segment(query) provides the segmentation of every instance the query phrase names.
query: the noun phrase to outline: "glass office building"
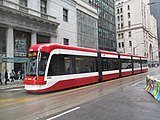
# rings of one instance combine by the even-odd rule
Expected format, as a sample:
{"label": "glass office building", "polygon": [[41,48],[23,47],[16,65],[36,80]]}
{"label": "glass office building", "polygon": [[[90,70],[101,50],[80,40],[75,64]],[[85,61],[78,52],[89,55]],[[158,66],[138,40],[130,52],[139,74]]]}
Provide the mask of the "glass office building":
{"label": "glass office building", "polygon": [[99,16],[98,25],[98,48],[102,50],[115,51],[116,51],[116,32],[115,15],[115,4],[114,0],[89,0],[88,2],[92,5],[97,8]]}

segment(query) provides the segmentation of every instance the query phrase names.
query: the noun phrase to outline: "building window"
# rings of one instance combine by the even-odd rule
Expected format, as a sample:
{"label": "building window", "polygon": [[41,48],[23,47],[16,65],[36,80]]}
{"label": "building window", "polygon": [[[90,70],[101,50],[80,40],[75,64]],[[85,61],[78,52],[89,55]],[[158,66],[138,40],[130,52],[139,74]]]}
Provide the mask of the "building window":
{"label": "building window", "polygon": [[121,23],[121,28],[123,28],[123,23]]}
{"label": "building window", "polygon": [[124,42],[122,42],[122,47],[124,47]]}
{"label": "building window", "polygon": [[45,0],[41,0],[40,9],[41,12],[43,13],[47,13],[47,1]]}
{"label": "building window", "polygon": [[122,38],[121,37],[121,34],[118,34],[118,39]]}
{"label": "building window", "polygon": [[[105,30],[101,29],[101,25],[98,30],[97,27],[97,19],[89,15],[82,11],[78,10],[77,11],[77,45],[81,47],[96,48],[97,48],[98,44],[97,46],[97,39],[99,34],[99,38],[108,37],[108,31],[103,31]],[[103,40],[102,42],[100,38],[99,43],[100,44],[104,45]]]}
{"label": "building window", "polygon": [[64,44],[65,45],[69,45],[69,39],[64,38],[63,40]]}
{"label": "building window", "polygon": [[119,48],[121,48],[121,43],[118,43]]}
{"label": "building window", "polygon": [[130,10],[130,5],[128,5],[128,10]]}
{"label": "building window", "polygon": [[119,9],[117,9],[117,14],[119,14]]}
{"label": "building window", "polygon": [[121,34],[121,38],[124,38],[124,34],[122,32]]}
{"label": "building window", "polygon": [[129,12],[128,14],[128,18],[130,18],[131,17]]}
{"label": "building window", "polygon": [[118,16],[117,15],[117,20],[120,21],[120,17]]}
{"label": "building window", "polygon": [[118,29],[120,29],[120,24],[118,24]]}
{"label": "building window", "polygon": [[129,41],[129,45],[131,48],[132,44],[132,41]]}
{"label": "building window", "polygon": [[19,10],[23,12],[28,12],[28,9],[26,8],[27,6],[27,0],[19,0],[19,6],[20,4],[19,9]]}
{"label": "building window", "polygon": [[19,4],[22,6],[27,7],[27,0],[19,0]]}
{"label": "building window", "polygon": [[121,14],[123,11],[123,9],[121,7],[120,10]]}
{"label": "building window", "polygon": [[129,37],[131,37],[131,31],[129,31],[128,34]]}
{"label": "building window", "polygon": [[131,24],[131,21],[128,21],[128,25],[130,28]]}
{"label": "building window", "polygon": [[123,15],[121,15],[121,21],[123,21]]}
{"label": "building window", "polygon": [[68,21],[68,10],[64,9],[63,10],[63,21],[69,22]]}
{"label": "building window", "polygon": [[47,14],[46,16],[47,10],[47,0],[41,0],[40,7],[41,17],[47,19]]}
{"label": "building window", "polygon": [[50,37],[49,36],[45,36],[43,35],[37,34],[37,44],[46,43],[50,43]]}

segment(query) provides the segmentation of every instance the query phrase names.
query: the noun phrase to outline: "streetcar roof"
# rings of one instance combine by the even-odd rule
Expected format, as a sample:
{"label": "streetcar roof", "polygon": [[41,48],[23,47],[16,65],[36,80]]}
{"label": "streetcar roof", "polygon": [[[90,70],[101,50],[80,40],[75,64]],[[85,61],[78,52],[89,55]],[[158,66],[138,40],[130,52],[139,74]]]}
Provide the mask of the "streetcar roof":
{"label": "streetcar roof", "polygon": [[[29,52],[36,51],[46,52],[50,53],[52,50],[56,49],[60,49],[75,50],[79,51],[92,52],[97,53],[97,50],[96,49],[88,48],[73,46],[69,45],[65,45],[53,43],[46,43],[42,44],[39,44],[32,46],[29,48]],[[137,58],[139,59],[140,57],[144,59],[147,57],[134,55],[124,53],[120,53],[120,56],[129,57],[134,56],[132,57]],[[103,54],[107,54],[118,55],[118,54],[117,52],[109,51],[101,50],[102,55]]]}
{"label": "streetcar roof", "polygon": [[64,49],[73,50],[82,51],[91,52],[95,52],[98,50],[90,48],[86,48],[74,46],[63,45],[59,44],[51,43],[46,43],[44,44],[39,44],[32,46],[29,48],[29,52],[36,51],[48,52],[49,54],[52,50],[57,49]]}

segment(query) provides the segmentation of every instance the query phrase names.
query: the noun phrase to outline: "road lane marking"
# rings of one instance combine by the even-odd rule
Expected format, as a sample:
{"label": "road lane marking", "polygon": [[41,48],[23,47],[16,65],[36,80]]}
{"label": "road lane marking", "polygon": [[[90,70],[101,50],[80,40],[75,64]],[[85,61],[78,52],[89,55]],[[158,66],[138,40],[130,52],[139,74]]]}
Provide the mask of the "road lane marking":
{"label": "road lane marking", "polygon": [[17,88],[15,89],[9,89],[4,91],[17,91],[24,90],[24,88]]}
{"label": "road lane marking", "polygon": [[[80,90],[90,88],[98,86],[102,84],[104,84],[104,82],[99,82],[101,83],[93,84],[88,86],[84,86],[76,88],[71,89],[69,90],[65,90],[60,92],[56,92],[52,94],[48,94],[43,96],[31,98],[20,98],[12,100],[11,103],[5,104],[0,104],[0,108],[1,107],[12,105],[19,103],[27,102],[40,99],[47,98],[49,97],[58,95],[67,93],[74,92],[78,90]],[[110,80],[112,81],[106,81],[107,84],[110,83],[114,82],[114,80]],[[124,86],[128,84],[131,84],[133,82],[128,82],[130,83],[124,84]],[[145,78],[141,79],[139,80],[145,80],[143,79]]]}
{"label": "road lane marking", "polygon": [[0,103],[12,101],[15,99],[0,99]]}
{"label": "road lane marking", "polygon": [[144,81],[140,81],[132,85],[131,86],[133,87],[141,83],[142,82]]}
{"label": "road lane marking", "polygon": [[77,108],[74,108],[70,110],[69,110],[57,115],[47,119],[45,120],[52,120],[62,116],[69,113],[74,111],[80,109],[80,107],[75,107]]}

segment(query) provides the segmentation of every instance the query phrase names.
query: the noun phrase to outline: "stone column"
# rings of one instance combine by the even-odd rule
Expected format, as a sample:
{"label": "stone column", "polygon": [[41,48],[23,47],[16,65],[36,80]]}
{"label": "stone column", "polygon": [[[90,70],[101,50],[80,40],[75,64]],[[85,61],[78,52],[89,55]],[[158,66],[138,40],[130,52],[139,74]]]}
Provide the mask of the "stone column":
{"label": "stone column", "polygon": [[[10,27],[7,29],[6,38],[6,47],[7,45],[6,50],[6,57],[13,58],[14,58],[14,40],[13,33],[13,29],[14,28]],[[14,70],[14,63],[7,63],[7,68],[5,69],[8,69],[9,74],[13,68]]]}
{"label": "stone column", "polygon": [[37,43],[37,33],[36,32],[32,32],[31,37],[31,46],[38,44]]}

